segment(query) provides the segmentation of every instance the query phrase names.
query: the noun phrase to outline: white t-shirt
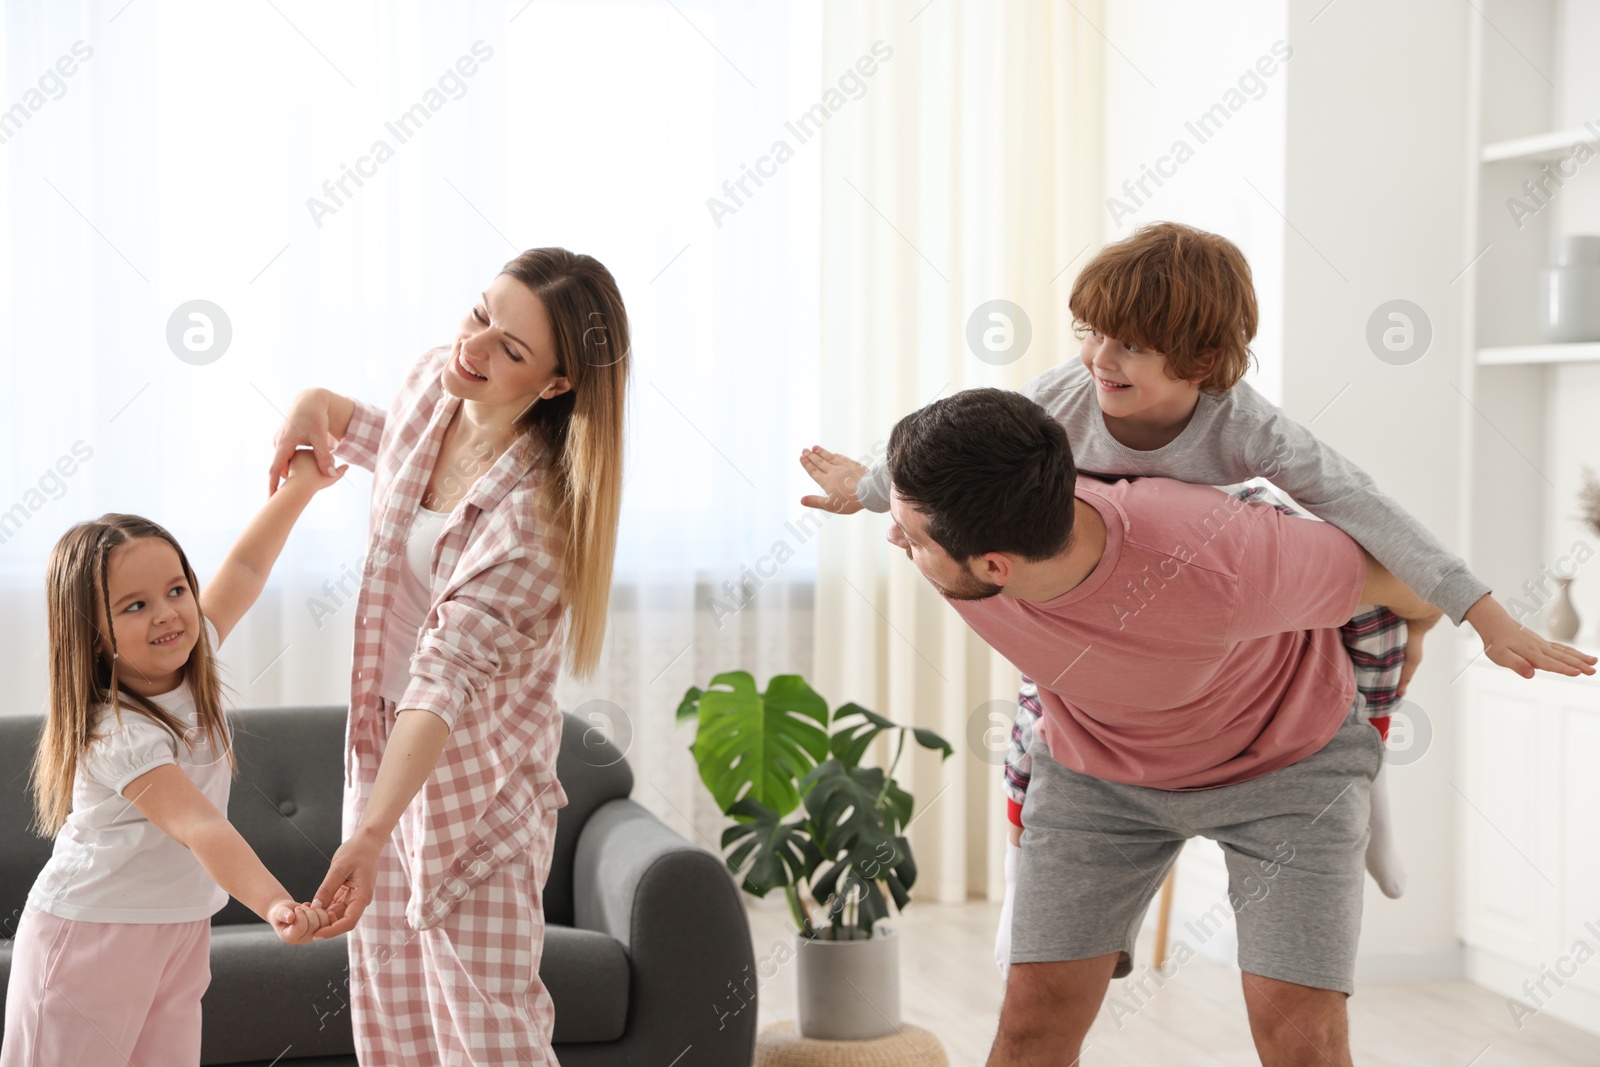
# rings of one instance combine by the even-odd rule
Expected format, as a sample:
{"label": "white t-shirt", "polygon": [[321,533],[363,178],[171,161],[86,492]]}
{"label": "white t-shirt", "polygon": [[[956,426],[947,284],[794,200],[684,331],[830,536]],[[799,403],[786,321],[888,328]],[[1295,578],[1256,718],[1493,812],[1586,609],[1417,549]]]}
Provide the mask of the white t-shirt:
{"label": "white t-shirt", "polygon": [[[130,781],[159,766],[176,763],[223,814],[227,812],[232,773],[226,753],[213,751],[198,723],[193,699],[186,681],[173,691],[150,699],[187,726],[194,748],[125,703],[119,720],[108,704],[100,709],[94,732],[100,735],[80,757],[74,782],[71,814],[55,840],[53,853],[33,885],[27,902],[35,908],[69,920],[126,923],[173,923],[207,919],[226,905],[228,897],[190,851],[147,819],[121,792]],[[208,619],[204,622],[214,650],[219,646],[215,628]]]}
{"label": "white t-shirt", "polygon": [[432,604],[431,576],[433,552],[450,513],[433,511],[419,506],[414,520],[407,534],[404,562],[384,625],[383,658],[379,688],[380,695],[398,705],[410,681],[410,660],[417,650],[421,632]]}

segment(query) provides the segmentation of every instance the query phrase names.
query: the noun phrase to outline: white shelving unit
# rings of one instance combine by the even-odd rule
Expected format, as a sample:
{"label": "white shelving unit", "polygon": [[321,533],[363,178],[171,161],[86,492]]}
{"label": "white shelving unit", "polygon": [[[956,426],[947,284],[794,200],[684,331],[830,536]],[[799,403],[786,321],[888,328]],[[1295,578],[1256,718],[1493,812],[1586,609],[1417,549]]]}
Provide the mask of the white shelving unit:
{"label": "white shelving unit", "polygon": [[1600,361],[1600,342],[1570,344],[1543,344],[1486,348],[1479,350],[1477,362],[1481,366],[1568,363],[1583,363]]}
{"label": "white shelving unit", "polygon": [[1592,123],[1585,126],[1555,131],[1484,145],[1479,156],[1484,163],[1508,162],[1549,162],[1562,159],[1573,153],[1574,148],[1581,144],[1593,151],[1600,147],[1600,123]]}
{"label": "white shelving unit", "polygon": [[[1466,258],[1479,257],[1468,273],[1461,376],[1464,497],[1462,540],[1469,563],[1509,608],[1548,604],[1557,574],[1570,574],[1582,543],[1594,557],[1578,566],[1572,589],[1582,623],[1581,644],[1595,644],[1600,611],[1600,538],[1575,520],[1583,467],[1600,470],[1600,344],[1538,344],[1536,285],[1560,235],[1600,232],[1600,68],[1588,53],[1600,36],[1600,0],[1483,0],[1465,9],[1470,49]],[[1532,1002],[1523,982],[1537,982],[1583,939],[1597,947],[1586,922],[1600,927],[1600,853],[1595,849],[1600,803],[1600,679],[1542,675],[1528,682],[1472,653],[1460,650],[1462,764],[1459,768],[1460,934],[1467,977],[1510,999],[1600,1033],[1600,960]],[[1585,145],[1593,157],[1578,163],[1575,145]],[[1543,611],[1527,623],[1541,627]]]}

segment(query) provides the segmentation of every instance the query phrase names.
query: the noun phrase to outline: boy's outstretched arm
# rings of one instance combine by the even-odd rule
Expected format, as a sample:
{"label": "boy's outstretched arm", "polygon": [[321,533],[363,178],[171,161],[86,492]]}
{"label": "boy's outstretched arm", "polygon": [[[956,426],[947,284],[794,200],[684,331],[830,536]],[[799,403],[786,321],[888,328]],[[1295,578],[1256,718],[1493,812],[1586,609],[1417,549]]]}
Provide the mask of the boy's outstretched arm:
{"label": "boy's outstretched arm", "polygon": [[861,510],[863,506],[856,493],[856,487],[869,469],[854,459],[831,452],[818,446],[803,451],[800,457],[801,464],[826,495],[806,495],[800,502],[805,506],[842,514],[851,514]]}
{"label": "boy's outstretched arm", "polygon": [[[1594,674],[1596,658],[1561,644],[1549,641],[1515,622],[1490,595],[1485,595],[1468,610],[1466,618],[1485,640],[1485,651],[1492,661],[1530,679],[1536,668],[1566,675]],[[1442,612],[1419,597],[1363,548],[1368,573],[1360,602],[1387,607],[1408,622],[1408,645],[1399,687],[1402,695],[1421,658],[1420,637],[1443,617]]]}
{"label": "boy's outstretched arm", "polygon": [[201,608],[204,615],[216,627],[219,645],[259,596],[293,526],[314,494],[319,490],[339,480],[349,465],[338,467],[332,477],[322,475],[312,451],[303,449],[295,453],[290,462],[288,479],[260,510],[240,536],[209,583],[202,589]]}
{"label": "boy's outstretched arm", "polygon": [[1596,658],[1565,645],[1550,641],[1515,620],[1492,595],[1484,595],[1467,610],[1464,620],[1471,624],[1484,642],[1484,652],[1491,661],[1526,678],[1532,678],[1535,670],[1545,670],[1569,676],[1595,673]]}

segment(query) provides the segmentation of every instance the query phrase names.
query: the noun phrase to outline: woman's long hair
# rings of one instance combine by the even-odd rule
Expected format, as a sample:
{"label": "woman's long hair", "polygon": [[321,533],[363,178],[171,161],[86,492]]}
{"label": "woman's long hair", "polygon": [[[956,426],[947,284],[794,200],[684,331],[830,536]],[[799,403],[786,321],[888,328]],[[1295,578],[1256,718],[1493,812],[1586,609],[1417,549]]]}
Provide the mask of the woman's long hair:
{"label": "woman's long hair", "polygon": [[516,421],[519,431],[536,431],[551,448],[551,471],[545,482],[545,502],[566,543],[561,556],[562,596],[570,612],[566,649],[570,670],[579,677],[593,674],[604,642],[621,503],[626,388],[631,357],[629,324],[620,292],[610,272],[597,259],[558,248],[529,249],[505,265],[502,272],[522,282],[541,299],[549,318],[554,338],[558,373],[569,378],[571,390],[552,398],[538,401]]}
{"label": "woman's long hair", "polygon": [[[97,710],[108,703],[119,718],[125,705],[171,731],[180,741],[194,746],[199,738],[190,736],[189,727],[150,700],[120,686],[115,632],[112,622],[107,574],[111,550],[138,538],[158,537],[171,545],[179,557],[189,589],[199,603],[199,585],[187,557],[172,535],[159,525],[136,515],[108,513],[96,520],[75,524],[55,543],[48,566],[49,707],[32,768],[30,783],[34,798],[36,831],[54,837],[69,816],[78,761],[92,740]],[[198,723],[214,753],[226,753],[231,769],[237,770],[224,715],[220,680],[203,617],[197,642],[182,672],[195,703]],[[111,645],[109,651],[101,649],[95,619],[101,619]]]}

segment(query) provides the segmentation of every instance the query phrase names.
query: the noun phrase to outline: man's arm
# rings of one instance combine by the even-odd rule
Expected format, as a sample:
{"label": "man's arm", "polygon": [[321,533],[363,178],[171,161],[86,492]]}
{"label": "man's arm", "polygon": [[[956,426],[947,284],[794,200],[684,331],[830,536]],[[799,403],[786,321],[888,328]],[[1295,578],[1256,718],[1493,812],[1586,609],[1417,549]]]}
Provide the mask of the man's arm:
{"label": "man's arm", "polygon": [[1422,660],[1422,642],[1424,635],[1445,616],[1442,610],[1424,601],[1363,548],[1367,572],[1362,594],[1363,603],[1386,607],[1407,622],[1407,637],[1404,659],[1396,691],[1397,697],[1403,698]]}
{"label": "man's arm", "polygon": [[1363,548],[1362,552],[1366,566],[1366,577],[1361,597],[1361,603],[1386,607],[1408,622],[1416,634],[1418,625],[1424,630],[1433,627],[1443,616],[1443,611],[1422,599]]}

